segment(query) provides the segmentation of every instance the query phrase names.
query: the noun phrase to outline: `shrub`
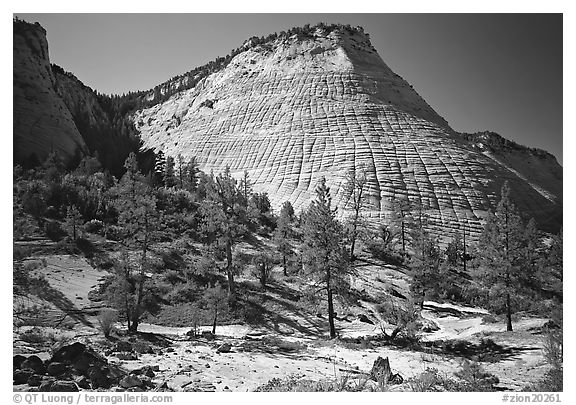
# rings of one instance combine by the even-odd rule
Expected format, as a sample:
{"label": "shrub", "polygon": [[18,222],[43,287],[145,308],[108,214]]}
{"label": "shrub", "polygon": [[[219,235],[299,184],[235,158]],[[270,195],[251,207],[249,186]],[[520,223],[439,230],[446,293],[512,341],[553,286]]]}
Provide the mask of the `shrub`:
{"label": "shrub", "polygon": [[76,238],[76,247],[84,254],[86,258],[92,258],[94,257],[95,247],[89,240],[81,237]]}
{"label": "shrub", "polygon": [[461,379],[463,383],[461,391],[471,391],[476,392],[483,391],[495,391],[494,385],[499,383],[499,378],[485,371],[481,365],[477,362],[472,362],[465,359],[462,364],[460,370],[454,374]]}
{"label": "shrub", "polygon": [[98,317],[98,321],[101,329],[105,337],[108,338],[114,328],[114,324],[117,320],[117,311],[112,309],[106,308],[108,309],[103,309],[100,313]]}
{"label": "shrub", "polygon": [[54,335],[45,331],[37,326],[31,328],[20,334],[20,340],[28,343],[37,344],[52,344],[55,340]]}
{"label": "shrub", "polygon": [[56,242],[61,240],[66,234],[66,233],[62,228],[59,222],[55,221],[49,221],[44,225],[44,230],[46,234],[51,240]]}
{"label": "shrub", "polygon": [[563,334],[561,330],[556,332],[552,332],[548,334],[544,342],[543,353],[546,360],[552,367],[545,375],[543,379],[536,383],[526,388],[526,390],[544,392],[563,392]]}
{"label": "shrub", "polygon": [[101,234],[103,233],[104,225],[102,221],[96,219],[92,219],[84,224],[84,227],[85,231],[90,233],[97,234]]}

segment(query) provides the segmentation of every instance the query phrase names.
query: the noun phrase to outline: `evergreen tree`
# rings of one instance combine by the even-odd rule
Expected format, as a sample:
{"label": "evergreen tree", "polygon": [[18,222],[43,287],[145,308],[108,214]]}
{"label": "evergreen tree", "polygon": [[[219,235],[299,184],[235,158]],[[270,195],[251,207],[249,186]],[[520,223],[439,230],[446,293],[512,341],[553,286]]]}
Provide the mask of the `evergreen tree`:
{"label": "evergreen tree", "polygon": [[202,174],[198,168],[198,164],[195,157],[191,157],[185,167],[183,174],[184,181],[183,182],[183,187],[190,192],[193,193],[197,191],[199,180],[199,176]]}
{"label": "evergreen tree", "polygon": [[276,247],[282,258],[282,261],[284,276],[287,276],[287,261],[289,256],[293,254],[293,248],[290,240],[293,236],[293,230],[292,226],[294,219],[294,210],[290,202],[287,201],[283,203],[274,233],[273,239],[276,245]]}
{"label": "evergreen tree", "polygon": [[77,240],[77,234],[79,229],[82,224],[82,217],[80,213],[75,205],[72,205],[67,207],[66,223],[66,227],[70,236],[72,236],[72,240],[75,241]]}
{"label": "evergreen tree", "polygon": [[166,158],[163,152],[162,151],[158,151],[155,155],[155,159],[154,172],[156,181],[161,185],[164,185],[164,176],[166,164]]}
{"label": "evergreen tree", "polygon": [[345,233],[342,226],[336,218],[337,209],[332,209],[330,191],[323,177],[316,191],[316,199],[312,202],[303,219],[303,261],[306,268],[321,287],[320,290],[326,290],[328,303],[328,315],[330,331],[330,338],[336,338],[336,333],[334,322],[333,295],[345,285],[345,276],[349,269],[349,262],[346,247]]}
{"label": "evergreen tree", "polygon": [[119,214],[118,222],[123,231],[122,244],[127,248],[135,248],[139,253],[140,259],[134,264],[127,254],[117,273],[118,283],[120,287],[119,291],[126,297],[124,301],[133,303],[124,308],[128,322],[128,329],[133,332],[137,330],[147,296],[147,273],[152,270],[152,263],[149,254],[151,244],[154,240],[158,221],[158,214],[156,208],[156,199],[150,187],[145,181],[144,177],[139,171],[135,154],[131,152],[125,163],[126,172],[119,182],[110,192],[114,198],[113,204]]}
{"label": "evergreen tree", "polygon": [[488,216],[483,233],[480,240],[478,252],[481,267],[479,272],[480,280],[489,290],[491,305],[496,309],[503,307],[507,318],[507,330],[512,332],[512,315],[514,311],[512,307],[513,298],[517,298],[526,286],[527,248],[529,244],[525,227],[519,213],[510,198],[510,187],[506,181],[501,190],[501,199],[494,213]]}
{"label": "evergreen tree", "polygon": [[236,302],[235,291],[233,257],[233,247],[247,231],[247,222],[246,201],[243,194],[244,189],[238,186],[236,181],[231,175],[230,170],[227,166],[224,172],[215,177],[212,175],[206,179],[206,197],[200,206],[204,223],[203,227],[209,240],[213,237],[224,249],[226,260],[226,271],[228,282],[228,292],[229,300],[232,305]]}
{"label": "evergreen tree", "polygon": [[425,298],[429,295],[433,295],[438,292],[438,287],[440,280],[439,274],[440,268],[440,250],[437,241],[433,240],[429,234],[422,228],[415,239],[414,244],[414,253],[410,261],[410,268],[412,276],[412,280],[410,288],[415,297],[415,301],[419,303],[422,310]]}
{"label": "evergreen tree", "polygon": [[176,187],[178,179],[177,181],[175,170],[175,162],[173,156],[166,157],[163,175],[164,186],[167,188]]}

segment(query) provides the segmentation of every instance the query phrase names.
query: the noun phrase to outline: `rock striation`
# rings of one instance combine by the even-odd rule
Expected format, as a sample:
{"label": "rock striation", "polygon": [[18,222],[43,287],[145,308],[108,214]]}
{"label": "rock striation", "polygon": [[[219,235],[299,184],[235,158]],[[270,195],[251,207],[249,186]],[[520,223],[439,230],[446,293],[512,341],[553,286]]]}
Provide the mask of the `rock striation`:
{"label": "rock striation", "polygon": [[136,112],[133,119],[145,147],[173,156],[196,157],[203,171],[222,172],[227,165],[238,177],[247,170],[258,192],[267,192],[275,208],[287,200],[298,210],[308,207],[320,178],[325,177],[341,215],[346,215],[348,198],[344,186],[346,175],[352,170],[367,170],[370,201],[367,215],[375,220],[390,216],[393,200],[408,200],[414,209],[422,210],[428,218],[431,231],[461,230],[465,227],[476,235],[480,230],[487,211],[496,205],[503,182],[509,181],[520,209],[548,228],[557,228],[561,221],[562,169],[551,155],[521,147],[508,151],[491,136],[466,136],[456,133],[416,92],[411,86],[384,63],[362,29],[341,28],[328,30],[319,27],[310,34],[286,36],[248,48],[234,57],[225,68],[203,79],[193,88],[176,93],[166,101]]}

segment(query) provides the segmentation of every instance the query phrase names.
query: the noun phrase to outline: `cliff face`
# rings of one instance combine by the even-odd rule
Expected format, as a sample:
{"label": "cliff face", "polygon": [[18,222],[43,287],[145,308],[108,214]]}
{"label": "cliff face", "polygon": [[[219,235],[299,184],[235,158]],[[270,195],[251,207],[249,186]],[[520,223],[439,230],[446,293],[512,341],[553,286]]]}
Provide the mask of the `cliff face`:
{"label": "cliff face", "polygon": [[13,98],[14,104],[13,115],[14,121],[13,125],[14,157],[15,161],[38,160],[42,162],[52,150],[59,151],[64,158],[68,159],[86,153],[88,149],[77,128],[70,112],[54,88],[55,78],[51,70],[45,31],[41,26],[15,21],[13,27],[14,34],[13,51]]}
{"label": "cliff face", "polygon": [[52,150],[58,150],[68,157],[98,150],[103,165],[119,175],[126,155],[143,143],[143,149],[161,150],[167,155],[195,156],[203,171],[222,172],[227,165],[237,177],[248,171],[256,191],[268,193],[275,209],[288,199],[298,211],[309,206],[320,178],[325,177],[340,214],[346,215],[348,197],[344,190],[345,178],[351,170],[367,170],[369,202],[367,213],[375,221],[390,214],[393,200],[408,200],[415,211],[422,210],[429,217],[429,230],[444,235],[466,227],[475,235],[481,230],[486,213],[496,205],[503,182],[509,180],[517,206],[529,216],[534,216],[543,229],[557,231],[562,222],[562,169],[553,157],[545,152],[523,147],[492,133],[459,134],[422,99],[411,86],[384,63],[361,29],[319,27],[308,32],[277,36],[265,41],[251,39],[229,57],[157,86],[153,91],[136,93],[123,97],[100,97],[71,74],[50,66],[45,31],[38,25],[14,21],[14,161],[24,161],[34,154],[40,161]]}
{"label": "cliff face", "polygon": [[[557,227],[561,216],[562,172],[556,162],[524,149],[498,153],[480,147],[474,139],[457,134],[406,82],[387,67],[362,32],[341,29],[330,32],[316,30],[311,36],[282,38],[250,48],[236,55],[225,68],[201,80],[194,88],[177,93],[163,103],[135,112],[133,119],[146,148],[161,150],[168,155],[195,156],[203,170],[220,172],[228,165],[238,176],[246,169],[259,191],[268,193],[275,208],[289,199],[297,210],[308,206],[320,179],[325,176],[340,213],[345,214],[348,197],[343,188],[346,175],[350,170],[368,169],[371,218],[387,217],[393,199],[408,199],[414,207],[421,207],[430,219],[429,229],[439,231],[462,229],[465,223],[474,234],[480,230],[487,211],[496,205],[503,182],[509,180],[519,209],[537,218],[540,224],[552,228]],[[543,170],[540,174],[527,176],[529,165]]]}

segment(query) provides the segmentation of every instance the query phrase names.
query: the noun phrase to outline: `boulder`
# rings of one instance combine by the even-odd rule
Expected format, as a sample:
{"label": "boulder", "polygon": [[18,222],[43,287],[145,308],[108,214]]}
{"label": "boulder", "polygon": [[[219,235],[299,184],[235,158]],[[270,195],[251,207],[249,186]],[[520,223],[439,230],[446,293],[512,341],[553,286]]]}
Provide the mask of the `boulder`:
{"label": "boulder", "polygon": [[229,343],[224,343],[218,347],[216,351],[218,353],[228,353],[230,352],[232,347],[231,346]]}
{"label": "boulder", "polygon": [[40,386],[42,382],[43,376],[38,374],[32,374],[28,379],[27,384],[32,387],[38,387]]}
{"label": "boulder", "polygon": [[21,355],[14,355],[13,358],[13,370],[20,369],[22,368],[21,365],[26,359],[26,357]]}
{"label": "boulder", "polygon": [[27,383],[29,378],[34,374],[34,371],[30,369],[18,369],[13,371],[13,384],[17,385],[20,384],[25,384]]}
{"label": "boulder", "polygon": [[123,340],[119,340],[116,344],[114,350],[114,351],[119,352],[131,352],[133,351],[133,347],[132,343]]}
{"label": "boulder", "polygon": [[39,391],[42,392],[49,392],[52,385],[56,380],[54,377],[44,377],[39,387]]}
{"label": "boulder", "polygon": [[[152,366],[148,365],[147,365],[143,367],[132,371],[130,374],[148,376],[146,377],[154,378],[155,376],[154,370]],[[157,366],[156,366],[156,367],[160,368]]]}
{"label": "boulder", "polygon": [[79,376],[75,378],[74,381],[79,388],[86,389],[90,389],[91,387],[89,379],[85,376]]}
{"label": "boulder", "polygon": [[98,388],[102,388],[106,389],[110,388],[112,384],[112,380],[109,376],[109,371],[108,367],[92,367],[88,370],[87,375],[91,382],[92,388],[96,389]]}
{"label": "boulder", "polygon": [[213,340],[217,337],[210,331],[202,331],[201,334],[202,338],[204,338],[208,340]]}
{"label": "boulder", "polygon": [[47,368],[46,370],[47,374],[51,375],[52,376],[58,376],[62,374],[67,370],[67,366],[65,364],[58,362],[52,362],[50,363],[49,363]]}
{"label": "boulder", "polygon": [[46,368],[43,361],[37,356],[36,355],[32,355],[27,358],[21,364],[21,369],[30,369],[34,371],[39,374],[43,374],[46,372]]}
{"label": "boulder", "polygon": [[137,377],[133,375],[128,375],[121,379],[119,384],[121,387],[126,389],[134,387],[139,387],[142,385],[142,381]]}
{"label": "boulder", "polygon": [[79,391],[77,385],[72,381],[68,381],[56,380],[50,387],[50,391],[53,392],[77,392]]}

